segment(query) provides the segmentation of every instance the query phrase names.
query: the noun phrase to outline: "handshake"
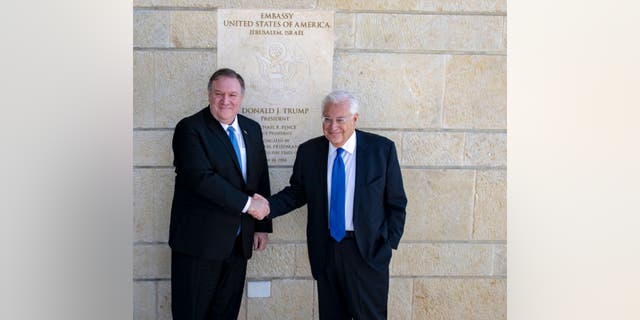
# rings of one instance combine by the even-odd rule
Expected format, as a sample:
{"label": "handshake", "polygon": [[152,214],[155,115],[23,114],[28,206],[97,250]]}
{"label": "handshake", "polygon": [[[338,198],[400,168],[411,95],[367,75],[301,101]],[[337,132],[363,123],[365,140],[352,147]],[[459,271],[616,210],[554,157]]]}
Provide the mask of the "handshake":
{"label": "handshake", "polygon": [[262,196],[256,193],[252,196],[251,203],[247,211],[253,217],[258,220],[262,220],[270,213],[270,209],[268,200]]}

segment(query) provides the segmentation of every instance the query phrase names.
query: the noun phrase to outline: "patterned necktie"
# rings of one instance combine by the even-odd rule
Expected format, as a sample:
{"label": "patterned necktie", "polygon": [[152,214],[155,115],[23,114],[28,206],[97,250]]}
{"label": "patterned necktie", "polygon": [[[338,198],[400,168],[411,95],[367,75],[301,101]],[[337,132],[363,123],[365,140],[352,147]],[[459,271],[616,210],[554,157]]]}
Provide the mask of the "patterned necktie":
{"label": "patterned necktie", "polygon": [[344,238],[345,234],[345,166],[341,155],[344,150],[338,147],[336,156],[333,163],[331,187],[330,212],[330,234],[335,240],[339,242]]}
{"label": "patterned necktie", "polygon": [[233,147],[235,151],[241,171],[242,173],[243,164],[240,151],[235,134],[235,129],[231,126],[230,126],[226,128]]}

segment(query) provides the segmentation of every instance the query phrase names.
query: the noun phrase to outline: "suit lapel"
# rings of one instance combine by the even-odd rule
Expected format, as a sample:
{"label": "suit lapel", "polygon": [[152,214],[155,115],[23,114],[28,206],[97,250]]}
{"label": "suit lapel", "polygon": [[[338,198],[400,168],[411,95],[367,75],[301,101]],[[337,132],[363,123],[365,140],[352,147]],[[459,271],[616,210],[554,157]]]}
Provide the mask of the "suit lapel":
{"label": "suit lapel", "polygon": [[321,181],[320,188],[320,194],[323,194],[322,205],[324,206],[324,210],[321,212],[324,212],[323,218],[326,226],[328,227],[329,208],[328,203],[328,196],[327,192],[328,184],[327,177],[328,171],[327,173],[328,168],[327,164],[328,160],[329,142],[326,138],[321,140],[324,142],[320,144],[319,154],[316,158],[316,165],[319,169],[318,171],[321,176],[319,181]]}
{"label": "suit lapel", "polygon": [[256,142],[252,140],[247,130],[248,126],[246,123],[245,118],[239,115],[237,117],[240,128],[241,134],[243,138],[245,147],[246,167],[246,179],[247,183],[253,176],[253,169],[256,169],[252,162],[255,158],[255,146]]}
{"label": "suit lapel", "polygon": [[360,195],[363,193],[359,190],[365,183],[365,172],[364,168],[365,164],[365,159],[367,158],[368,146],[366,142],[358,130],[355,131],[356,137],[356,162],[355,179],[355,183],[353,205],[353,222],[355,226],[358,216],[359,208],[361,200]]}
{"label": "suit lapel", "polygon": [[234,149],[232,145],[228,135],[224,130],[221,125],[211,114],[208,106],[204,111],[205,113],[205,118],[208,122],[207,125],[209,129],[214,135],[222,144],[226,153],[232,160],[238,173],[242,176],[242,172]]}

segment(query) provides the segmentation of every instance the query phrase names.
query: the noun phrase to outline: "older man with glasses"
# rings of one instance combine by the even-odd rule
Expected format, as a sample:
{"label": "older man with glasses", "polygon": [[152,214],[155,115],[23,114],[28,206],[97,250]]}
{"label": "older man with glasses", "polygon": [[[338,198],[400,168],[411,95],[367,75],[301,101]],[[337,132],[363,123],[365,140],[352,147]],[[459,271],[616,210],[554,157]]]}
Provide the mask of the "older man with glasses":
{"label": "older man with glasses", "polygon": [[400,168],[394,143],[387,138],[355,129],[358,118],[358,101],[352,94],[341,91],[335,91],[326,96],[322,103],[323,112],[322,125],[324,135],[310,140],[299,146],[289,186],[269,198],[270,208],[269,218],[274,218],[307,204],[308,214],[307,236],[308,250],[312,274],[317,281],[320,319],[386,319],[389,284],[389,265],[393,249],[397,249],[404,227],[407,201],[404,190]]}

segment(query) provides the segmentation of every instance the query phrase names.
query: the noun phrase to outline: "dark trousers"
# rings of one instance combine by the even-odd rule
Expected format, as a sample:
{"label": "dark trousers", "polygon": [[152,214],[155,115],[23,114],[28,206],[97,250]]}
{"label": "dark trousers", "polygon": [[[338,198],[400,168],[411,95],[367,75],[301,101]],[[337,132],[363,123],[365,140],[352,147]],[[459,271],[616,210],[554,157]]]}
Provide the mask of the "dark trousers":
{"label": "dark trousers", "polygon": [[364,319],[387,319],[387,304],[389,285],[389,268],[382,272],[377,271],[370,267],[362,258],[359,252],[354,238],[344,238],[339,244],[332,240],[328,258],[326,272],[317,278],[319,305],[319,315],[321,320]]}
{"label": "dark trousers", "polygon": [[172,252],[171,281],[172,310],[173,320],[232,319],[237,319],[241,303],[246,273],[247,261],[243,256],[241,240],[239,236],[235,243],[233,251],[230,257],[221,261],[211,261],[173,251]]}

